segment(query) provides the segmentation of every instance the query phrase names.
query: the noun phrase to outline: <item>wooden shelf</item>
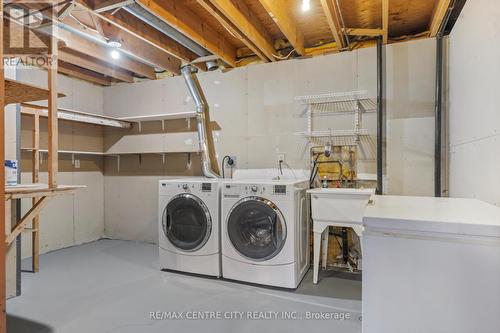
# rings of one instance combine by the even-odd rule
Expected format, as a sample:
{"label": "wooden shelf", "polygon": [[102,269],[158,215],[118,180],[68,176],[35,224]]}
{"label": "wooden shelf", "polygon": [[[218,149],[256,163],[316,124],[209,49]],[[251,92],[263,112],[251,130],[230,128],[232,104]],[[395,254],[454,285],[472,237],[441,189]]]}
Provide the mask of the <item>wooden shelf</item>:
{"label": "wooden shelf", "polygon": [[193,118],[196,117],[196,112],[192,111],[193,112],[188,112],[170,113],[153,115],[135,116],[117,118],[123,121],[137,122],[154,121],[168,120],[183,119]]}
{"label": "wooden shelf", "polygon": [[[127,129],[132,127],[131,122],[122,120],[118,118],[116,118],[90,113],[84,112],[61,108],[58,108],[58,118],[64,120],[98,125],[112,127],[121,128],[125,128]],[[31,115],[38,114],[43,117],[48,117],[48,111],[46,107],[27,103],[23,103],[22,114]]]}
{"label": "wooden shelf", "polygon": [[[34,102],[35,101],[48,100],[49,96],[49,90],[44,88],[14,80],[9,79],[5,78],[5,105],[16,103]],[[57,97],[65,97],[65,94],[59,93]]]}
{"label": "wooden shelf", "polygon": [[5,187],[5,192],[6,200],[15,199],[26,198],[45,197],[49,197],[64,194],[70,194],[79,189],[87,188],[83,185],[60,185],[55,188],[49,188],[47,184],[21,184],[16,186],[9,186]]}

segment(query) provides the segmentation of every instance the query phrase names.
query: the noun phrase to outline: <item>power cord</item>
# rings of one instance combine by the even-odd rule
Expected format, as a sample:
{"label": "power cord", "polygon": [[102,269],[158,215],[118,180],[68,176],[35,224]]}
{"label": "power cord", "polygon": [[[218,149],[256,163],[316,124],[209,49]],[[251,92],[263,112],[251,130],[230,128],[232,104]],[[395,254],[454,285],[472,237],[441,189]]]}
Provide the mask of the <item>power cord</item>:
{"label": "power cord", "polygon": [[[234,165],[234,159],[230,157],[232,156],[227,155],[223,157],[222,162],[221,168],[222,172],[222,177],[224,180],[225,176],[225,162],[227,158],[227,165],[231,167],[231,172]],[[231,178],[232,176],[232,171],[231,173]]]}

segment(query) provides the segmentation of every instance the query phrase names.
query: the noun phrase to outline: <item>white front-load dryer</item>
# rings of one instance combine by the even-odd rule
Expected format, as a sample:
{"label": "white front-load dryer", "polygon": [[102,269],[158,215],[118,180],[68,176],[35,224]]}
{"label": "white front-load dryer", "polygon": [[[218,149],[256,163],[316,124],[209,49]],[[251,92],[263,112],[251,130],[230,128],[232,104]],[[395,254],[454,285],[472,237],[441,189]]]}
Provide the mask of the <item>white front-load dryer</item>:
{"label": "white front-load dryer", "polygon": [[222,229],[222,274],[224,278],[258,284],[287,288],[296,288],[309,268],[309,237],[310,227],[306,191],[308,182],[291,180],[236,180],[222,183],[221,219]]}
{"label": "white front-load dryer", "polygon": [[220,198],[219,183],[217,179],[191,177],[172,180],[160,180],[159,185],[159,242],[160,268],[169,270],[220,277],[221,273],[220,254],[220,218],[219,214]]}

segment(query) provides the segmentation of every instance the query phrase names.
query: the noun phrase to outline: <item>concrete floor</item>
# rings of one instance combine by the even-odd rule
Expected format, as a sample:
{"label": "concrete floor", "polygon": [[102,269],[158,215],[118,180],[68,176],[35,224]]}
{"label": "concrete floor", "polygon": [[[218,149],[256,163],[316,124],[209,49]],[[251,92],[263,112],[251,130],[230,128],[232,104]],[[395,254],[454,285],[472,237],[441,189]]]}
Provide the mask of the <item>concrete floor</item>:
{"label": "concrete floor", "polygon": [[[219,332],[329,332],[356,333],[361,332],[361,283],[358,278],[330,273],[323,275],[319,285],[313,285],[310,271],[296,292],[247,285],[233,282],[158,271],[157,247],[150,244],[111,240],[101,240],[95,242],[42,255],[40,259],[41,269],[38,274],[22,273],[22,295],[7,301],[8,323],[8,332],[72,332],[118,332],[122,333],[137,332],[194,332],[198,333]],[[185,318],[196,313],[192,312],[219,311],[220,316],[242,316],[242,319],[228,319],[194,320]],[[312,320],[304,319],[308,312],[332,316],[349,313],[351,319],[346,320],[330,319]],[[150,312],[182,312],[184,319],[150,319]],[[279,319],[251,319],[248,312],[256,312],[253,317],[275,314]],[[303,319],[282,319],[284,312]],[[29,262],[24,262],[25,267],[29,267]]]}

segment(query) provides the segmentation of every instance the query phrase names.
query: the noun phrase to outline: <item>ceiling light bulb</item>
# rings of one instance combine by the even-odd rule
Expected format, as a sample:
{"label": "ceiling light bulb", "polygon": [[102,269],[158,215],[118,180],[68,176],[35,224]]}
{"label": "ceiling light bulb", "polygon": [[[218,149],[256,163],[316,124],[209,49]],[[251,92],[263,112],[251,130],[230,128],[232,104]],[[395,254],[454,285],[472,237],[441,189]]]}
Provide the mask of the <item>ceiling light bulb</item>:
{"label": "ceiling light bulb", "polygon": [[302,3],[302,7],[301,5],[302,11],[304,11],[305,12],[310,10],[311,6],[310,4],[310,0],[303,0]]}
{"label": "ceiling light bulb", "polygon": [[110,54],[112,58],[112,59],[116,60],[120,58],[120,56],[121,56],[119,51],[115,50],[112,50],[110,53]]}
{"label": "ceiling light bulb", "polygon": [[119,40],[110,40],[107,42],[110,47],[115,48],[121,48],[122,44],[121,43]]}

